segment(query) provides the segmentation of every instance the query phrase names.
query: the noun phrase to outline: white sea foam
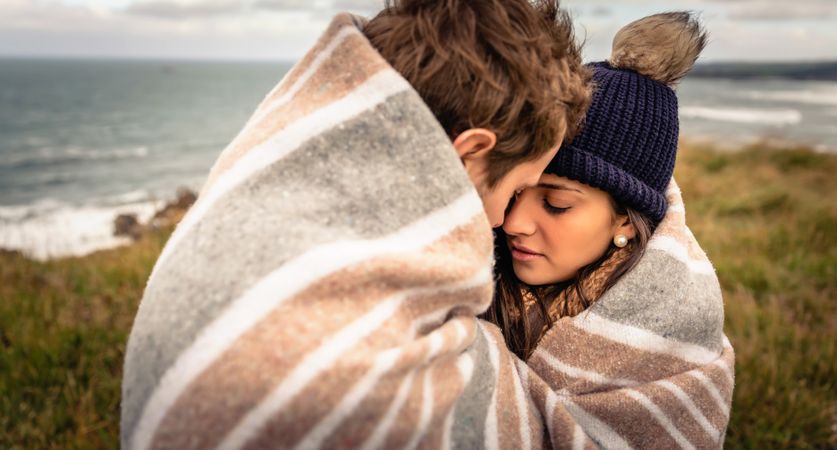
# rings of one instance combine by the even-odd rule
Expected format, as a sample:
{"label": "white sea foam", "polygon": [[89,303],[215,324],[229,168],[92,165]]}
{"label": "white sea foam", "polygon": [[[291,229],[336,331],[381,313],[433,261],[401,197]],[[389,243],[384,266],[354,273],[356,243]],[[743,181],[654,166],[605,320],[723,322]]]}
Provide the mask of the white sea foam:
{"label": "white sea foam", "polygon": [[120,214],[136,214],[139,221],[147,222],[162,205],[161,201],[147,199],[139,200],[141,196],[139,192],[132,192],[124,195],[124,199],[135,199],[129,203],[114,205],[117,196],[89,205],[75,206],[51,200],[43,200],[31,205],[19,206],[0,206],[0,248],[20,251],[29,257],[40,260],[70,256],[81,256],[102,249],[110,248],[131,243],[130,238],[113,236],[115,217]]}
{"label": "white sea foam", "polygon": [[837,90],[829,89],[831,90],[789,90],[767,91],[748,91],[743,93],[745,97],[757,100],[777,101],[782,102],[821,105],[837,105]]}
{"label": "white sea foam", "polygon": [[703,119],[715,121],[755,124],[776,125],[780,126],[785,125],[792,125],[801,122],[802,118],[801,112],[791,109],[756,109],[734,108],[715,108],[695,106],[688,106],[680,108],[680,113],[681,117]]}

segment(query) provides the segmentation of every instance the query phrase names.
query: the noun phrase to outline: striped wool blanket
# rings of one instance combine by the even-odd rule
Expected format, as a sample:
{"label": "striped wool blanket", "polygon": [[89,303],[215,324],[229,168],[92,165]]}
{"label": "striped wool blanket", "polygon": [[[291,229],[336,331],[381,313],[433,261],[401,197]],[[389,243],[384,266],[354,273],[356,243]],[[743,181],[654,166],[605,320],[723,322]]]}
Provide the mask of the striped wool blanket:
{"label": "striped wool blanket", "polygon": [[[667,282],[711,282],[709,288],[684,288],[682,297],[629,312],[618,309],[622,299],[604,300],[587,316],[590,322],[561,323],[527,366],[506,349],[499,329],[475,319],[491,302],[493,237],[481,203],[444,131],[413,89],[369,45],[356,18],[340,14],[312,50],[269,93],[245,127],[218,158],[197,201],[173,233],[152,271],[126,350],[121,423],[123,449],[267,448],[538,448],[579,444],[630,445],[718,442],[718,433],[706,439],[695,433],[723,429],[729,404],[731,356],[722,356],[718,287],[704,258],[676,236],[660,242],[658,252],[668,263]],[[608,350],[630,360],[597,361]],[[626,411],[632,422],[624,428],[615,416]],[[577,354],[577,339],[590,339]],[[633,426],[648,430],[643,439]]]}
{"label": "striped wool blanket", "polygon": [[723,306],[720,287],[713,267],[686,225],[684,204],[677,184],[673,179],[667,191],[668,210],[638,264],[589,308],[576,317],[560,319],[545,335],[524,368],[537,375],[538,385],[528,389],[540,411],[545,411],[553,446],[557,448],[569,447],[566,438],[571,436],[573,448],[601,447],[608,448],[710,449],[722,447],[730,412],[734,379],[734,352],[723,332]]}

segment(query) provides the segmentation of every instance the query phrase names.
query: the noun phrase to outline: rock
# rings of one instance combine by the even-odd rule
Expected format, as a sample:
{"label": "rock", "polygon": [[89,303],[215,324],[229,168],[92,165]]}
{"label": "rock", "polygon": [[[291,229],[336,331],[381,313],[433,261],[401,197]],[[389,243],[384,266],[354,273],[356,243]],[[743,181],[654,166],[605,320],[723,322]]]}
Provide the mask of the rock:
{"label": "rock", "polygon": [[194,192],[187,188],[179,188],[177,192],[177,196],[175,201],[173,204],[177,207],[185,210],[190,208],[195,202],[197,198],[197,196]]}
{"label": "rock", "polygon": [[114,221],[114,236],[129,236],[135,241],[141,238],[141,237],[146,228],[138,221],[136,214],[119,214]]}
{"label": "rock", "polygon": [[5,257],[17,257],[21,258],[25,256],[23,254],[20,250],[14,249],[10,249],[0,248],[0,256]]}
{"label": "rock", "polygon": [[151,221],[151,226],[158,228],[169,225],[173,225],[177,223],[194,203],[197,198],[197,194],[186,188],[179,188],[175,200],[168,203],[161,209],[157,211]]}

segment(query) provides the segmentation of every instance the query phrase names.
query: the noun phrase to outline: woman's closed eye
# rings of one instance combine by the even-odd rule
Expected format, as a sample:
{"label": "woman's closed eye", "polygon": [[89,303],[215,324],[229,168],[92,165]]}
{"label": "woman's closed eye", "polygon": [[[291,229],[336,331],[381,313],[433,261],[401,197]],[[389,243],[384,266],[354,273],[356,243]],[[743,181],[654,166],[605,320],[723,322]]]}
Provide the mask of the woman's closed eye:
{"label": "woman's closed eye", "polygon": [[543,206],[546,211],[551,214],[555,215],[564,213],[572,208],[570,206],[563,207],[556,204],[552,204],[547,197],[543,197]]}

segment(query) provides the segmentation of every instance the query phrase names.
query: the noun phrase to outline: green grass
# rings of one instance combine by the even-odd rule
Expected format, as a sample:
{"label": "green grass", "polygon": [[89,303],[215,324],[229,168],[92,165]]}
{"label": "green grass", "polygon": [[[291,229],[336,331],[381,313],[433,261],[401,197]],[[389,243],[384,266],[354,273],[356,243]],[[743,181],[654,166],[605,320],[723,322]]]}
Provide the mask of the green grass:
{"label": "green grass", "polygon": [[687,208],[687,220],[716,267],[725,294],[726,330],[736,351],[736,382],[732,415],[726,442],[728,448],[833,448],[837,445],[837,299],[837,157],[820,154],[801,148],[769,150],[752,145],[736,153],[697,149],[681,152],[676,173]]}
{"label": "green grass", "polygon": [[[753,146],[731,153],[693,144],[681,150],[676,176],[684,193],[689,224],[715,264],[725,293],[727,332],[736,350],[736,385],[732,414],[726,442],[728,448],[837,448],[837,344],[837,156],[822,155],[801,148],[774,150]],[[0,448],[116,448],[118,441],[120,379],[125,341],[147,277],[168,233],[149,234],[135,246],[41,264],[14,254],[0,254]]]}
{"label": "green grass", "polygon": [[164,241],[164,234],[153,234],[130,248],[102,252],[86,257],[39,263],[11,254],[0,255],[0,449],[68,448],[117,448],[118,437],[120,384],[125,342],[147,277]]}

